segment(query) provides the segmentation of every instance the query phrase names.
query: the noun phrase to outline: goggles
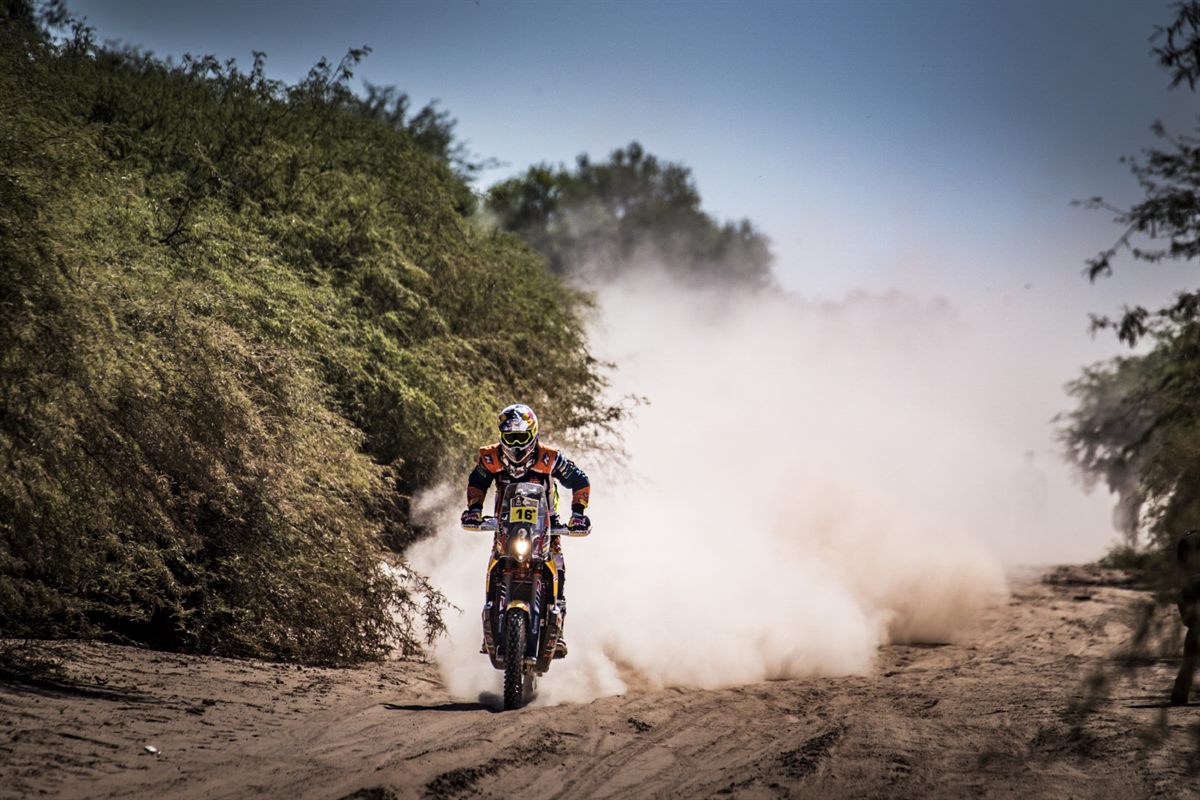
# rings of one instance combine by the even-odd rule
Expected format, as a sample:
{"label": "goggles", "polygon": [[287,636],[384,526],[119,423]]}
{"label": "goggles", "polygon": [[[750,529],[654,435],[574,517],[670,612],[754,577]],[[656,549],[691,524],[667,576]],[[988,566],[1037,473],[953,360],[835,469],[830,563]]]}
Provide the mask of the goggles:
{"label": "goggles", "polygon": [[523,431],[509,431],[501,433],[500,438],[502,443],[509,446],[525,446],[532,442],[535,433],[531,430]]}

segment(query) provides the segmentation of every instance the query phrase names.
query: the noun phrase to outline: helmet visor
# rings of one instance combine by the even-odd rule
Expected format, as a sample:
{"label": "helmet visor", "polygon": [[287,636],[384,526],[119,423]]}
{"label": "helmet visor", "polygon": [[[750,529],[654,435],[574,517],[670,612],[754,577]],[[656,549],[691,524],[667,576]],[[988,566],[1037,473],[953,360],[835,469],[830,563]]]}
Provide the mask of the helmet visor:
{"label": "helmet visor", "polygon": [[533,431],[529,430],[523,431],[507,431],[501,433],[500,438],[502,443],[511,447],[522,447],[532,442],[534,436]]}

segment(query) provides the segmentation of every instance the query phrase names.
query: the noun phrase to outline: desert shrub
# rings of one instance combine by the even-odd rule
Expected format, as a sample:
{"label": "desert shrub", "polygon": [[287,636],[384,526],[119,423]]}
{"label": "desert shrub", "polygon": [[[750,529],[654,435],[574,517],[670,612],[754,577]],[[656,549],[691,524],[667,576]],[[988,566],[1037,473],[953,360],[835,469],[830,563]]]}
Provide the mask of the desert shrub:
{"label": "desert shrub", "polygon": [[517,397],[538,403],[566,434],[582,435],[619,413],[599,405],[600,367],[587,352],[582,319],[587,299],[548,274],[537,256],[513,236],[479,230],[467,221],[469,190],[458,171],[395,119],[369,113],[347,87],[359,50],[336,65],[322,62],[297,86],[268,80],[261,56],[249,71],[205,57],[171,65],[140,53],[98,47],[81,25],[57,41],[34,23],[26,5],[9,2],[0,13],[0,570],[0,636],[100,634],[174,649],[335,663],[378,657],[394,644],[415,648],[413,618],[424,615],[437,630],[436,595],[397,555],[417,534],[408,522],[407,499],[468,456],[499,407]]}

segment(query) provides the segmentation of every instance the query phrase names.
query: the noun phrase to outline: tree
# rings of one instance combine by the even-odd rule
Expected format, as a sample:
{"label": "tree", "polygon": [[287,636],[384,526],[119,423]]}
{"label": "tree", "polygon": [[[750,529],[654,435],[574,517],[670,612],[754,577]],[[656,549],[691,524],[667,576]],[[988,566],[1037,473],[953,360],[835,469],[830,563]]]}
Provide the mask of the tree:
{"label": "tree", "polygon": [[[1147,149],[1142,158],[1128,160],[1132,171],[1144,191],[1145,198],[1127,210],[1114,207],[1098,196],[1084,202],[1090,208],[1111,210],[1124,230],[1115,242],[1087,262],[1087,275],[1092,281],[1112,273],[1114,259],[1123,251],[1137,260],[1152,264],[1167,260],[1191,261],[1200,256],[1200,130],[1178,135],[1170,134],[1159,120],[1150,129],[1165,143],[1162,149]],[[1172,89],[1186,83],[1191,92],[1200,78],[1200,2],[1192,1],[1178,5],[1176,16],[1170,26],[1157,28],[1153,40],[1161,43],[1154,50],[1160,65],[1170,73]],[[1119,318],[1093,317],[1093,327],[1115,329],[1120,340],[1132,345],[1148,333],[1167,332],[1200,320],[1200,290],[1179,291],[1173,303],[1153,311],[1140,306],[1127,307]]]}
{"label": "tree", "polygon": [[552,269],[559,274],[590,271],[610,276],[654,264],[691,281],[763,286],[770,282],[771,255],[767,239],[747,220],[720,223],[701,209],[701,198],[689,169],[681,164],[659,160],[636,143],[614,151],[606,162],[593,163],[586,154],[578,156],[574,170],[542,164],[531,167],[525,174],[492,186],[488,196],[488,209],[495,214],[501,227],[522,236],[547,259]]}
{"label": "tree", "polygon": [[[1165,545],[1188,528],[1200,526],[1200,358],[1200,289],[1179,291],[1171,302],[1160,308],[1126,307],[1118,317],[1093,316],[1093,328],[1114,330],[1120,341],[1132,346],[1148,338],[1154,343],[1149,353],[1124,357],[1089,369],[1067,388],[1079,404],[1062,418],[1061,436],[1070,458],[1090,482],[1102,481],[1120,497],[1117,516],[1131,546],[1145,533],[1153,544]],[[1091,281],[1112,273],[1114,261],[1122,252],[1148,265],[1170,260],[1191,262],[1200,257],[1200,128],[1185,134],[1171,135],[1159,121],[1151,127],[1164,144],[1129,162],[1145,196],[1129,209],[1117,209],[1098,196],[1085,202],[1088,207],[1112,210],[1123,229],[1115,243],[1088,261],[1086,273]],[[1200,1],[1178,5],[1171,25],[1155,30],[1158,63],[1170,74],[1172,88],[1184,86],[1193,92],[1200,77]]]}

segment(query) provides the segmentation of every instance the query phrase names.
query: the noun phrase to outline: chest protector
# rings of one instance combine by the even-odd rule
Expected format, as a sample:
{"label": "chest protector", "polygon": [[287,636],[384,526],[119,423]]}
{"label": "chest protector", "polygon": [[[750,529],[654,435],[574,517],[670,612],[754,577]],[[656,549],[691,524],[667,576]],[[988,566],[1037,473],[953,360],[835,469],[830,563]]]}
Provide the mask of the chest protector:
{"label": "chest protector", "polygon": [[500,447],[497,443],[479,449],[480,462],[487,471],[494,476],[496,495],[494,513],[499,513],[505,487],[514,482],[532,482],[539,483],[546,487],[550,498],[552,514],[557,513],[558,498],[557,485],[551,476],[558,458],[558,450],[544,446],[539,443],[533,462],[526,473],[517,478],[512,477],[506,470],[500,456]]}

